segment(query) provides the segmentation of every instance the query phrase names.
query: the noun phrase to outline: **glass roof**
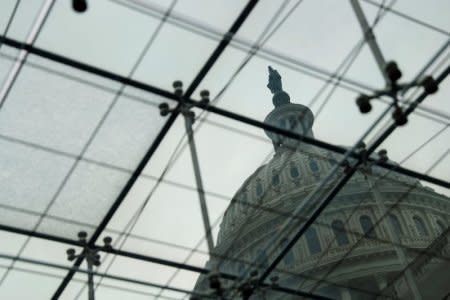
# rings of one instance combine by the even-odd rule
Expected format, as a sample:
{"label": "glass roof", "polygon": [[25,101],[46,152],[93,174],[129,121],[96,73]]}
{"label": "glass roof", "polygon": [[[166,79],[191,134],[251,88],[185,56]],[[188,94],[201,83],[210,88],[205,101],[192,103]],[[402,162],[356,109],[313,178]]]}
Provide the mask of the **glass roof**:
{"label": "glass roof", "polygon": [[[447,1],[367,0],[342,2],[301,0],[270,1],[126,0],[21,1],[7,0],[0,3],[0,238],[0,299],[88,299],[88,268],[99,253],[101,263],[92,274],[97,299],[243,299],[246,291],[258,298],[301,296],[317,299],[358,298],[395,295],[402,299],[427,298],[438,298],[428,287],[435,281],[435,294],[446,289],[439,279],[450,264],[448,242],[450,218],[450,103],[449,65],[450,61],[450,5]],[[386,62],[395,61],[402,74],[400,81],[387,83],[373,49],[378,48]],[[369,113],[361,113],[355,100],[360,96],[373,96]],[[438,92],[429,94],[422,88],[427,75],[437,79]],[[411,111],[404,126],[396,126],[394,110]],[[360,6],[371,32],[365,31],[355,13],[355,6]],[[86,12],[75,12],[73,5],[86,2]],[[74,247],[77,258],[69,261],[66,249]],[[219,278],[220,289],[210,288],[209,281]],[[274,73],[268,73],[269,65],[281,75],[282,85]],[[288,93],[291,104],[276,104],[285,98]],[[104,237],[112,237],[111,247],[105,246]],[[87,232],[84,240],[78,237],[80,231]],[[201,99],[209,90],[208,103]],[[177,92],[177,79],[183,84]],[[348,267],[357,263],[359,270]]]}

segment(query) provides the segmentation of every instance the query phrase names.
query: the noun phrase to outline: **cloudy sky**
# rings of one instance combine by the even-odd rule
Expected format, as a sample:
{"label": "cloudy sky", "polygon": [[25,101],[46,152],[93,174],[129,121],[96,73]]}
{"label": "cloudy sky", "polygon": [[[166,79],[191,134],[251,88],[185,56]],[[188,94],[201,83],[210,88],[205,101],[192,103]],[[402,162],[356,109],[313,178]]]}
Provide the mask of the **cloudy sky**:
{"label": "cloudy sky", "polygon": [[[37,231],[75,239],[77,231],[84,229],[91,233],[113,202],[165,122],[156,107],[164,98],[67,67],[30,54],[0,111],[0,223],[32,230],[38,224]],[[366,115],[360,114],[354,101],[359,93],[384,87],[383,79],[367,45],[363,46],[338,87],[326,83],[327,76],[340,70],[341,63],[363,37],[349,0],[264,1],[258,3],[230,46],[223,53],[194,93],[193,98],[198,100],[200,90],[209,89],[213,99],[232,78],[231,83],[214,103],[221,108],[262,121],[272,108],[271,95],[267,87],[267,66],[272,65],[283,76],[283,88],[291,95],[291,101],[309,106],[316,118],[313,128],[316,138],[337,145],[352,146],[387,107],[385,102],[373,101],[373,111]],[[88,12],[81,14],[73,13],[69,1],[56,1],[35,40],[35,46],[171,91],[173,80],[181,80],[187,88],[245,5],[246,1],[198,0],[160,1],[140,0],[90,0]],[[108,226],[109,233],[115,240],[138,212],[139,218],[123,249],[203,267],[207,255],[190,154],[180,141],[184,135],[184,122],[178,118]],[[197,122],[196,140],[211,221],[216,225],[233,195],[245,179],[266,160],[274,148],[261,129],[215,115],[196,112],[200,118]],[[375,28],[375,34],[385,58],[397,61],[405,81],[411,80],[427,65],[427,74],[438,74],[449,62],[449,47],[429,66],[430,60],[450,38],[450,2],[443,0],[421,1],[397,0],[392,7],[396,13],[383,14]],[[450,132],[446,129],[450,121],[450,85],[447,79],[438,93],[427,98],[417,114],[412,115],[407,125],[395,131],[382,145],[392,160],[401,161],[439,131],[437,136],[402,165],[423,173],[449,149]],[[65,271],[17,262],[0,287],[0,299],[48,299],[57,288]],[[39,26],[41,14],[51,1],[21,1],[6,36],[22,41],[30,41]],[[167,283],[176,269],[117,257],[108,272],[161,284]],[[66,245],[31,238],[21,256],[70,266],[65,257]],[[159,290],[106,279],[97,292],[98,299],[149,299],[134,292],[116,289],[120,287],[158,294]],[[18,50],[2,45],[0,49],[0,81],[5,87],[17,63]],[[1,231],[0,253],[16,255],[27,238]],[[197,277],[195,273],[181,271],[171,281],[170,286],[191,289]],[[0,2],[0,30],[4,32],[16,1],[6,0]],[[74,299],[83,285],[85,274],[77,274],[64,293],[62,299]],[[450,157],[446,156],[430,174],[445,181],[450,177]],[[379,11],[377,6],[362,0],[362,6],[371,25]],[[389,113],[370,134],[366,142],[372,141],[391,119]],[[236,73],[255,43],[261,47],[240,72]],[[163,296],[182,298],[181,294],[164,290]],[[170,166],[162,182],[155,183],[170,161]],[[47,207],[49,215],[60,218],[39,218]],[[169,8],[171,13],[163,25],[160,20]],[[98,271],[105,270],[111,260],[109,256]],[[404,99],[413,99],[417,91],[411,90]],[[450,195],[447,189],[431,186],[439,192]],[[0,264],[5,268],[11,261],[5,259]],[[29,269],[50,274],[33,274]]]}

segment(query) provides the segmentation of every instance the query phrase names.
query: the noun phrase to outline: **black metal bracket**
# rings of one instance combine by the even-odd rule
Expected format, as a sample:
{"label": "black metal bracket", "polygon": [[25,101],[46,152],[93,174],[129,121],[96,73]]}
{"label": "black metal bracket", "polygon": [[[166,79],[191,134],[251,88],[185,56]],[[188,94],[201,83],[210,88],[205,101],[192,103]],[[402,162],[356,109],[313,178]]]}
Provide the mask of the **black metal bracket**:
{"label": "black metal bracket", "polygon": [[[174,93],[179,99],[179,106],[172,108],[170,108],[168,103],[164,102],[159,105],[160,113],[161,116],[166,116],[173,112],[177,112],[182,114],[185,116],[190,118],[194,121],[195,113],[190,109],[195,106],[184,98],[183,85],[181,81],[178,80],[173,82]],[[202,90],[200,93],[201,100],[198,103],[205,106],[209,104],[210,100],[210,94],[208,90]]]}
{"label": "black metal bracket", "polygon": [[395,61],[391,61],[387,63],[386,62],[385,71],[389,80],[388,86],[383,90],[377,91],[371,95],[363,94],[359,95],[356,100],[356,103],[361,113],[366,114],[372,110],[371,100],[383,96],[388,96],[392,98],[395,109],[392,116],[397,126],[404,126],[408,121],[407,117],[403,110],[399,104],[399,94],[404,92],[408,89],[415,86],[422,86],[427,94],[432,94],[438,92],[438,86],[434,78],[430,76],[426,76],[420,81],[415,81],[405,84],[398,83],[398,80],[401,78],[402,74]]}
{"label": "black metal bracket", "polygon": [[79,254],[76,254],[76,250],[74,248],[70,248],[66,250],[68,261],[72,261],[79,257],[85,258],[88,264],[91,264],[95,266],[100,266],[101,263],[100,258],[100,254],[97,253],[102,250],[111,250],[112,248],[111,241],[112,243],[112,238],[108,236],[103,238],[104,246],[102,247],[91,247],[87,240],[87,233],[84,231],[80,231],[78,234],[79,241],[83,249]]}

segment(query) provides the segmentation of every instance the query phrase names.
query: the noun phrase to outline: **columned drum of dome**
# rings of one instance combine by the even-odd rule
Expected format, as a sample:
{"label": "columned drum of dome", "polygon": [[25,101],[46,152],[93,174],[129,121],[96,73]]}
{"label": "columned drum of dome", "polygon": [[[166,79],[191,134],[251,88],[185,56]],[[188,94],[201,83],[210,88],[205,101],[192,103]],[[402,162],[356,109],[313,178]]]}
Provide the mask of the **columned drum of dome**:
{"label": "columned drum of dome", "polygon": [[[446,279],[450,273],[450,246],[448,242],[450,215],[450,199],[421,184],[418,180],[370,165],[363,165],[304,235],[290,250],[267,280],[280,286],[337,299],[374,299],[378,297],[412,299],[410,285],[414,284],[423,299],[440,299],[450,292],[450,288]],[[287,218],[295,218],[301,225],[306,219],[310,203],[305,203],[309,194],[341,159],[341,155],[266,131],[267,135],[273,143],[275,152],[272,158],[249,176],[235,194],[223,217],[214,254],[206,266],[210,269],[232,274],[244,280],[241,284],[258,276],[290,240],[289,233],[280,233],[276,231]],[[313,129],[314,117],[309,107],[291,102],[290,96],[283,90],[280,74],[269,66],[269,88],[272,94],[273,109],[265,119],[267,123],[314,139]],[[263,299],[263,291],[267,299],[300,299],[288,294],[276,293],[267,288],[252,295],[250,299]],[[202,275],[197,279],[196,291],[213,293],[208,276]],[[224,291],[233,290],[232,294],[237,298],[239,285],[234,281],[221,278],[221,286]],[[304,203],[305,214],[292,216],[292,212]],[[344,165],[333,178],[338,178],[345,175]],[[280,244],[270,244],[274,237]],[[405,273],[412,275],[407,280]]]}

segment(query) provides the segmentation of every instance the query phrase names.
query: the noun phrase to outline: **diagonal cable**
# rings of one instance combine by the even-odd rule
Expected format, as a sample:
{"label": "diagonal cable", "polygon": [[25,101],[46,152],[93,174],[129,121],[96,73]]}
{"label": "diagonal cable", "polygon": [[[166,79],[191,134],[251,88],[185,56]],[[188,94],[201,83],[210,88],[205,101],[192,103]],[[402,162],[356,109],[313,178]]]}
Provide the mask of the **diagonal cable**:
{"label": "diagonal cable", "polygon": [[[3,84],[0,89],[0,109],[2,108],[26,60],[28,56],[29,52],[23,49],[21,49],[19,53],[18,58],[13,66],[9,71],[8,76]],[[53,7],[56,0],[46,0],[42,5],[37,18],[34,23],[28,35],[26,40],[27,44],[32,45],[34,44],[43,28],[48,17]],[[4,44],[0,41],[0,45]],[[17,8],[15,7],[14,13]],[[0,286],[2,281],[0,280]],[[18,4],[16,2],[16,7]]]}
{"label": "diagonal cable", "polygon": [[[11,13],[6,26],[3,32],[3,35],[6,36],[7,36],[11,25],[14,19],[21,0],[16,0],[16,1],[14,5],[13,9]],[[0,41],[0,50],[1,48],[4,43]]]}

